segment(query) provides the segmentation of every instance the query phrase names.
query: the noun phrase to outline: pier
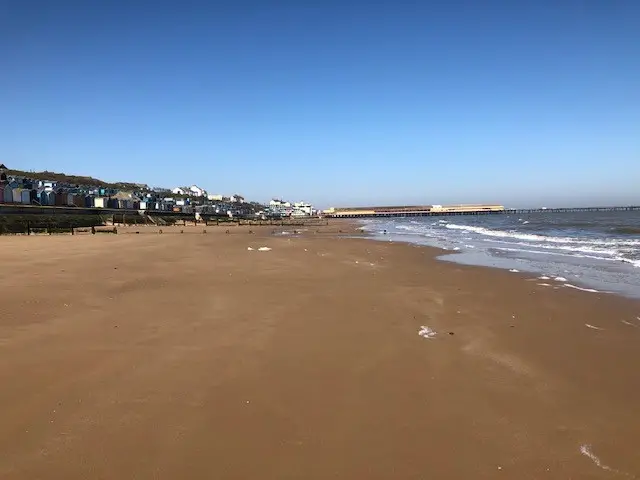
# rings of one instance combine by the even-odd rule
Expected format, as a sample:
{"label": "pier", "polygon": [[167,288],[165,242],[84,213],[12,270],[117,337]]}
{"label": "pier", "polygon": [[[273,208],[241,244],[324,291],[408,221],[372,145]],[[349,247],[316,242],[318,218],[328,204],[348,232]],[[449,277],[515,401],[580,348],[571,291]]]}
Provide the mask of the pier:
{"label": "pier", "polygon": [[498,215],[513,214],[522,215],[543,213],[547,214],[562,213],[595,212],[640,211],[640,206],[585,207],[543,208],[516,209],[493,206],[483,207],[448,207],[444,208],[420,207],[384,207],[335,209],[331,212],[324,215],[329,218],[370,218],[403,217],[440,216],[475,215]]}

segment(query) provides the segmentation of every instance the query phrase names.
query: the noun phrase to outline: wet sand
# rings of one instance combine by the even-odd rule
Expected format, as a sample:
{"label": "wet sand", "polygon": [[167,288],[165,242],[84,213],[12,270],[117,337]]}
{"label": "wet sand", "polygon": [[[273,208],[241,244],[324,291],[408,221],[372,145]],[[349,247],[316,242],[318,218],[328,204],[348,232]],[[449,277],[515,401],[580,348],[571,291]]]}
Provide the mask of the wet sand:
{"label": "wet sand", "polygon": [[[439,250],[364,239],[336,238],[339,229],[348,234],[347,223],[310,228],[298,236],[272,236],[273,227],[232,227],[227,235],[222,227],[186,228],[184,235],[166,227],[163,236],[140,228],[141,234],[22,237],[0,237],[0,479],[250,479],[415,479],[542,478],[559,479],[640,478],[640,420],[640,302],[614,296],[541,286],[530,276],[436,261]],[[417,335],[423,325],[438,333],[431,339]]]}

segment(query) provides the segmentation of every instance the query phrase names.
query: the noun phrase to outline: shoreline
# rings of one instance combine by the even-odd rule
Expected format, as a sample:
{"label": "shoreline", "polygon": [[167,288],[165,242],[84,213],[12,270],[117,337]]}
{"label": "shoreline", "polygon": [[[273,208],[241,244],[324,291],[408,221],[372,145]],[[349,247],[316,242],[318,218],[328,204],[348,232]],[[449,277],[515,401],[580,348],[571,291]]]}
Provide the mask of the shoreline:
{"label": "shoreline", "polygon": [[139,234],[0,238],[1,289],[0,342],[0,380],[8,387],[1,392],[0,476],[7,479],[152,478],[452,478],[610,478],[613,470],[630,478],[640,474],[640,461],[633,442],[640,434],[636,413],[640,398],[636,367],[640,361],[640,302],[616,296],[545,288],[509,272],[440,261],[435,248],[357,238],[354,224],[331,224],[294,235],[272,235],[272,228],[211,229],[211,233]]}
{"label": "shoreline", "polygon": [[[436,250],[442,253],[437,257],[439,261],[448,262],[453,264],[479,267],[533,276],[542,283],[546,283],[551,279],[551,284],[543,285],[553,288],[569,288],[589,293],[607,294],[629,299],[640,300],[640,295],[632,285],[624,284],[616,289],[603,289],[603,283],[589,278],[586,282],[581,276],[570,280],[564,277],[569,272],[552,273],[554,263],[550,261],[550,267],[546,272],[541,268],[536,268],[520,259],[500,259],[487,256],[481,259],[473,259],[475,251],[466,251],[459,249],[449,249],[442,247],[413,242],[389,233],[390,239],[385,239],[383,235],[364,230],[364,221],[354,220],[355,225],[359,225],[363,235],[374,241],[402,243]],[[554,279],[561,279],[558,283],[554,284]],[[512,265],[516,263],[522,263],[523,265]]]}

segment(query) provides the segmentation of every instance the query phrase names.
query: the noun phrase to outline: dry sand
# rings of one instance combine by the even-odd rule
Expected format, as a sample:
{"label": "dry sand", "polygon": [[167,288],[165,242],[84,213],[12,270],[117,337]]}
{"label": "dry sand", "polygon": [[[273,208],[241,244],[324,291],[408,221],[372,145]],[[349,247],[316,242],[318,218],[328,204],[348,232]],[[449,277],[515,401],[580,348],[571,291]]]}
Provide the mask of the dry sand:
{"label": "dry sand", "polygon": [[[331,235],[346,224],[309,229],[300,237],[271,235],[272,228],[235,227],[226,235],[223,228],[168,230],[162,236],[142,228],[140,234],[0,238],[0,479],[476,479],[480,478],[551,479],[640,478],[640,318],[640,303],[608,295],[541,287],[529,276],[435,261],[437,250]],[[422,325],[437,333],[432,339],[417,335]]]}

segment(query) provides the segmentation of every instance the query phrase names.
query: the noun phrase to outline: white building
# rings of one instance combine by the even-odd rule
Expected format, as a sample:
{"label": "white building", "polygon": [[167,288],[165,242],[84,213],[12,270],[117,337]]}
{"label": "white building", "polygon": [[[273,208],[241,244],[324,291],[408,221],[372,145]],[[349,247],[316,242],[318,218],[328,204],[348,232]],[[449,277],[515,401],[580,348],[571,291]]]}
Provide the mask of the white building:
{"label": "white building", "polygon": [[313,205],[303,202],[297,202],[293,204],[293,209],[291,215],[294,216],[313,216]]}
{"label": "white building", "polygon": [[188,189],[188,193],[197,197],[201,197],[206,195],[207,192],[203,189],[195,185],[193,185]]}
{"label": "white building", "polygon": [[230,196],[230,201],[232,202],[239,203],[243,203],[245,202],[245,198],[242,196],[238,194],[237,194]]}
{"label": "white building", "polygon": [[291,203],[287,201],[284,201],[280,199],[275,199],[275,198],[270,201],[270,206],[275,207],[291,207]]}
{"label": "white building", "polygon": [[53,181],[44,181],[40,180],[39,182],[38,180],[38,187],[44,189],[44,191],[48,192],[53,191],[56,186],[57,186],[57,182]]}
{"label": "white building", "polygon": [[190,195],[196,197],[201,197],[206,196],[207,192],[203,189],[194,184],[189,187],[177,187],[172,189],[171,192],[176,195]]}
{"label": "white building", "polygon": [[222,201],[224,197],[220,194],[209,194],[207,198],[211,201]]}

